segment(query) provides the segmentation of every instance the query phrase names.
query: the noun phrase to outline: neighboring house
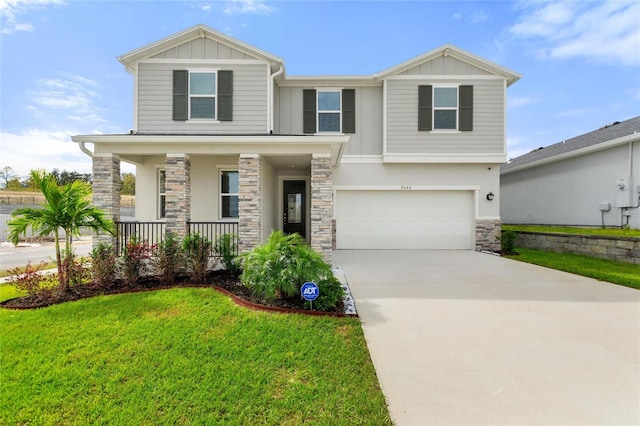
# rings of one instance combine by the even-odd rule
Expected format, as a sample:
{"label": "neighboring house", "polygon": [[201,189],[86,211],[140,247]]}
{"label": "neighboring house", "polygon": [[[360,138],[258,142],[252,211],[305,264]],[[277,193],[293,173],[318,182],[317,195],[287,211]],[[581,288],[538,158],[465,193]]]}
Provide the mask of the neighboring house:
{"label": "neighboring house", "polygon": [[501,215],[503,222],[514,224],[576,225],[581,226],[629,226],[636,229],[640,228],[640,116],[621,122],[616,122],[589,133],[536,150],[512,160],[501,167],[501,190],[502,194]]}
{"label": "neighboring house", "polygon": [[[499,226],[499,165],[506,160],[505,111],[507,89],[520,75],[449,44],[370,76],[287,76],[283,60],[200,24],[196,26],[121,56],[119,60],[134,77],[134,125],[130,134],[73,136],[83,151],[93,157],[94,202],[117,220],[119,216],[118,178],[121,160],[136,165],[136,221],[165,223],[162,229],[182,235],[209,225],[214,233],[237,231],[241,251],[263,242],[272,230],[300,233],[329,261],[332,249],[496,249]],[[121,224],[120,228],[139,232],[143,225]],[[93,143],[93,152],[84,144]]]}

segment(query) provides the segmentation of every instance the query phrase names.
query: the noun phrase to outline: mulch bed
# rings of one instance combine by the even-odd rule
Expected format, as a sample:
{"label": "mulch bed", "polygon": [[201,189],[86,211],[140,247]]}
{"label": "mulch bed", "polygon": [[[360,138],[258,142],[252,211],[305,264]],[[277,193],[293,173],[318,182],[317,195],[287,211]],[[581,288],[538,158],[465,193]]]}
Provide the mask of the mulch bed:
{"label": "mulch bed", "polygon": [[342,316],[344,306],[340,302],[334,311],[322,312],[305,309],[304,300],[300,298],[289,298],[270,301],[255,297],[250,293],[249,289],[242,284],[238,278],[224,271],[214,271],[209,273],[204,283],[191,282],[188,276],[179,276],[173,285],[163,285],[156,277],[150,276],[141,277],[134,286],[126,286],[119,280],[115,280],[113,285],[108,288],[97,288],[91,283],[71,287],[65,294],[51,293],[45,293],[34,296],[25,296],[12,299],[0,303],[1,307],[13,309],[29,309],[40,308],[57,304],[103,295],[130,293],[173,288],[184,288],[191,287],[212,288],[230,297],[238,304],[253,309],[280,312],[291,312],[318,315]]}

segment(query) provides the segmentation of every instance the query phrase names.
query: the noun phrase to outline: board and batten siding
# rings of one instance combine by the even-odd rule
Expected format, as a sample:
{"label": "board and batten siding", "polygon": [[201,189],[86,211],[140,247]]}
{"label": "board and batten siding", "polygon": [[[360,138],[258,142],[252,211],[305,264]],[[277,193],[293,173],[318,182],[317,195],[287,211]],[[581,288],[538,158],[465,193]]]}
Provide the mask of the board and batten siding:
{"label": "board and batten siding", "polygon": [[[171,133],[200,134],[204,133],[245,134],[249,133],[262,134],[268,133],[268,64],[249,64],[217,65],[213,63],[209,65],[149,62],[138,64],[138,121],[137,131],[141,133]],[[199,68],[210,69],[233,70],[233,120],[221,122],[176,121],[172,120],[172,87],[173,69],[186,69],[195,70]]]}
{"label": "board and batten siding", "polygon": [[408,69],[398,74],[399,75],[483,75],[491,75],[491,73],[461,60],[448,56],[447,57],[441,56]]}
{"label": "board and batten siding", "polygon": [[[504,104],[505,88],[503,79],[467,79],[463,81],[451,79],[397,79],[389,79],[387,83],[387,153],[416,154],[459,154],[472,153],[503,154],[505,149],[504,120]],[[418,131],[418,85],[436,85],[457,84],[473,85],[474,96],[473,109],[473,130],[468,132]]]}
{"label": "board and batten siding", "polygon": [[220,43],[208,38],[198,38],[166,50],[151,57],[157,59],[255,59],[255,58],[222,43]]}
{"label": "board and batten siding", "polygon": [[[383,134],[382,125],[382,88],[373,86],[359,87],[345,87],[345,89],[355,88],[356,114],[356,132],[350,135],[350,139],[345,152],[346,155],[382,155],[382,139]],[[276,112],[277,121],[276,126],[280,134],[303,134],[303,89],[312,87],[282,86],[278,88]]]}

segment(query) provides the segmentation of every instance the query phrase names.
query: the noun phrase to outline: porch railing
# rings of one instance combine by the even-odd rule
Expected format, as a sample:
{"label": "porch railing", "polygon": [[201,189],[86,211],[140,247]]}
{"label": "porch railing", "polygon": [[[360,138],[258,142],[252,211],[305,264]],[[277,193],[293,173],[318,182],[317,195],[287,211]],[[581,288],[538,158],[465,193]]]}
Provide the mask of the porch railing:
{"label": "porch railing", "polygon": [[[156,245],[160,243],[164,237],[166,230],[166,224],[163,222],[126,222],[116,221],[116,252],[119,254],[123,251],[125,246],[134,237],[141,241],[146,241],[151,245]],[[202,236],[206,237],[215,244],[219,236],[226,234],[238,234],[238,223],[232,222],[187,222],[189,233],[198,233]]]}
{"label": "porch railing", "polygon": [[[233,234],[237,236],[238,232],[238,222],[196,222],[190,221],[188,224],[189,233],[198,233],[202,236],[207,237],[214,245],[220,235],[229,234]],[[237,249],[237,239],[236,242],[236,255],[238,254]]]}

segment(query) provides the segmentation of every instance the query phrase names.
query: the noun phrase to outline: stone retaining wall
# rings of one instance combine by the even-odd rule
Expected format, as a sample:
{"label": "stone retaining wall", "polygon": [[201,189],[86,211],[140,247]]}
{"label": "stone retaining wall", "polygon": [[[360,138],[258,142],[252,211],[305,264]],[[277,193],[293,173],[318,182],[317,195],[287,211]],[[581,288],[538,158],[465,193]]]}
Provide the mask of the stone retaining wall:
{"label": "stone retaining wall", "polygon": [[571,253],[585,255],[593,257],[630,263],[640,264],[640,238],[632,237],[613,237],[590,235],[568,234],[516,231],[517,236],[515,243],[516,247],[563,253]]}

